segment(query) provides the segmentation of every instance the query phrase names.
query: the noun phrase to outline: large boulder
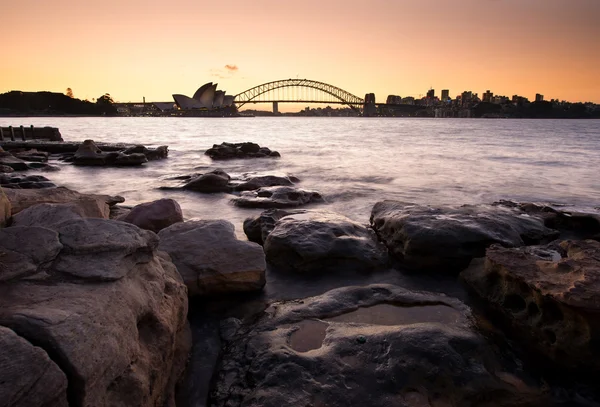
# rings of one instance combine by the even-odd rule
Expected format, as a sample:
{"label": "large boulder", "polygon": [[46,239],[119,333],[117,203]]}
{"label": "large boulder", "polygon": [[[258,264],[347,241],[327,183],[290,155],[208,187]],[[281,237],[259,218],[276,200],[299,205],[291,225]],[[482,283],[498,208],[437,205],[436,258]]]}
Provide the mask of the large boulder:
{"label": "large boulder", "polygon": [[280,157],[280,153],[273,151],[266,147],[261,147],[257,144],[249,142],[239,143],[230,143],[224,142],[219,145],[215,144],[212,148],[206,150],[205,154],[211,158],[216,160],[221,159],[248,158],[276,157]]}
{"label": "large boulder", "polygon": [[160,242],[159,249],[167,252],[171,257],[188,288],[189,295],[208,295],[228,292],[251,291],[260,290],[264,286],[266,265],[264,252],[258,244],[238,240],[235,235],[234,227],[230,222],[223,220],[194,220],[181,223],[177,223],[159,232]]}
{"label": "large boulder", "polygon": [[8,328],[0,326],[0,398],[4,406],[17,406],[21,407],[32,406],[63,407],[69,406],[67,399],[67,379],[64,373],[42,348],[34,346],[28,341]]}
{"label": "large boulder", "polygon": [[249,241],[251,241],[263,245],[267,237],[274,228],[276,224],[281,218],[294,214],[300,214],[307,213],[307,210],[303,209],[269,209],[256,216],[248,218],[243,222],[243,229]]}
{"label": "large boulder", "polygon": [[276,186],[272,187],[266,187],[260,188],[254,191],[243,191],[240,196],[233,199],[234,204],[241,207],[258,208],[285,208],[301,206],[311,203],[319,203],[325,201],[318,192],[306,190],[288,186]]}
{"label": "large boulder", "polygon": [[[68,203],[42,203],[31,206],[19,212],[12,217],[12,226],[38,226],[42,225],[45,227],[58,224],[71,219],[78,219],[90,217],[100,217],[98,216],[88,216],[87,207],[73,202]],[[91,215],[98,215],[92,212]]]}
{"label": "large boulder", "polygon": [[369,270],[384,267],[387,261],[387,253],[385,247],[379,243],[373,231],[362,225],[338,214],[326,212],[308,212],[292,214],[283,217],[275,223],[273,230],[269,233],[264,242],[264,249],[267,261],[279,270],[300,273],[320,273],[332,270],[340,271],[353,270]]}
{"label": "large boulder", "polygon": [[[30,381],[39,376],[41,382],[26,395],[37,403],[32,404],[29,399],[9,405],[23,406],[38,405],[67,405],[59,402],[68,398],[69,405],[112,406],[173,406],[175,384],[183,371],[190,347],[189,327],[187,321],[187,290],[167,255],[153,250],[157,244],[157,235],[126,223],[101,219],[78,219],[74,218],[48,227],[12,227],[2,230],[21,229],[13,232],[21,236],[40,237],[33,239],[20,238],[18,246],[15,239],[0,239],[0,250],[28,265],[30,273],[17,272],[22,267],[0,268],[2,275],[12,271],[12,279],[0,278],[0,325],[40,348],[41,356],[22,363],[17,372],[11,364],[0,363],[0,372],[0,392],[4,385],[18,391],[24,384],[23,372],[31,372]],[[68,379],[68,389],[49,365],[46,376],[39,374],[45,353]],[[51,244],[40,244],[41,236]],[[49,247],[57,249],[51,254]]]}
{"label": "large boulder", "polygon": [[108,219],[109,215],[109,206],[124,201],[121,197],[113,197],[106,195],[84,194],[63,187],[38,190],[33,189],[29,190],[19,189],[5,189],[4,192],[11,204],[12,208],[12,214],[14,215],[31,206],[42,203],[73,203],[80,207],[84,210],[86,217],[96,217]]}
{"label": "large boulder", "polygon": [[519,338],[526,347],[564,368],[600,371],[600,242],[588,240],[584,241],[564,241],[548,245],[519,248],[506,248],[494,245],[487,250],[485,262],[475,262],[460,275],[469,285],[501,318],[502,325]]}
{"label": "large boulder", "polygon": [[11,173],[15,171],[13,168],[7,165],[0,164],[0,173]]}
{"label": "large boulder", "polygon": [[198,192],[208,193],[225,192],[229,192],[232,188],[228,185],[230,180],[230,176],[222,170],[215,170],[195,177],[188,181],[183,187],[184,189],[191,190]]}
{"label": "large boulder", "polygon": [[319,296],[296,301],[272,304],[259,319],[244,323],[230,318],[222,324],[224,353],[214,378],[215,385],[211,397],[211,405],[216,407],[227,406],[268,407],[291,406],[462,406],[497,407],[550,405],[549,401],[535,382],[514,367],[515,362],[497,352],[471,327],[469,310],[456,299],[434,294],[413,292],[388,284],[336,289]]}
{"label": "large boulder", "polygon": [[174,199],[162,199],[138,205],[134,207],[126,214],[116,219],[133,224],[143,229],[150,230],[156,233],[165,228],[179,222],[183,222],[183,214],[180,206]]}
{"label": "large boulder", "polygon": [[10,152],[17,158],[21,159],[25,161],[34,162],[48,162],[49,152],[39,151],[36,149],[31,149],[27,150],[23,149],[24,150],[14,150]]}
{"label": "large boulder", "polygon": [[484,256],[486,248],[495,243],[508,247],[515,247],[548,242],[558,237],[558,232],[545,226],[543,220],[514,209],[487,205],[466,205],[457,207],[447,206],[425,206],[395,201],[382,201],[375,204],[371,214],[371,225],[393,255],[407,267],[424,270],[459,271],[467,267],[472,258]]}

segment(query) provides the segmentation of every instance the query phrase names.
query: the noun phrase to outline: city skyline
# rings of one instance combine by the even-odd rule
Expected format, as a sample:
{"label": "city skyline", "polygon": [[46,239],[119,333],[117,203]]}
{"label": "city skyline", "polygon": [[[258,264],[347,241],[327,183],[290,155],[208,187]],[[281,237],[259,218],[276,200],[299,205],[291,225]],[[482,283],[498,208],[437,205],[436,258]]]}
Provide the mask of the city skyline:
{"label": "city skyline", "polygon": [[68,86],[77,98],[92,99],[108,92],[118,101],[169,101],[173,93],[186,93],[209,81],[219,83],[219,87],[232,95],[265,82],[292,77],[315,79],[341,87],[361,97],[372,91],[382,103],[388,95],[425,96],[427,89],[449,89],[452,98],[467,89],[481,95],[486,89],[509,97],[515,94],[534,99],[536,93],[545,94],[547,99],[600,103],[600,84],[597,78],[600,54],[594,51],[600,30],[596,23],[600,14],[600,2],[593,0],[568,1],[564,0],[476,0],[418,2],[377,0],[370,3],[355,1],[326,1],[280,2],[261,0],[251,3],[233,0],[226,5],[180,0],[169,3],[130,1],[125,4],[115,0],[86,4],[72,0],[55,0],[40,4],[31,0],[6,5],[0,33],[6,39],[5,49],[15,62],[0,66],[0,92],[15,90],[64,92]]}

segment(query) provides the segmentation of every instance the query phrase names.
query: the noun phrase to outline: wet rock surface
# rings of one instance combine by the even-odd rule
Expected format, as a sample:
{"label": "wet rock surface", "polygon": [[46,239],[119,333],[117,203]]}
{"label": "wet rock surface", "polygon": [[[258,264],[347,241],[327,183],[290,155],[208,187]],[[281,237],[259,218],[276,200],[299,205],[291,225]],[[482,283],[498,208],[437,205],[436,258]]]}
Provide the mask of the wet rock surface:
{"label": "wet rock surface", "polygon": [[[492,348],[470,326],[468,309],[458,300],[439,295],[408,291],[399,287],[387,285],[373,285],[364,287],[349,287],[331,291],[320,296],[297,301],[272,304],[258,320],[245,323],[228,319],[221,326],[224,353],[217,373],[210,406],[276,406],[287,405],[310,406],[340,406],[344,405],[379,406],[387,405],[460,406],[542,406],[545,398],[538,386]],[[436,319],[432,320],[422,308],[439,307]]]}
{"label": "wet rock surface", "polygon": [[14,157],[11,153],[4,151],[0,151],[0,165],[9,167],[16,171],[24,171],[30,168],[27,162],[21,159]]}
{"label": "wet rock surface", "polygon": [[582,212],[569,210],[557,205],[552,205],[532,203],[521,203],[510,201],[500,201],[493,204],[495,205],[514,208],[542,219],[547,227],[561,231],[561,238],[591,239],[600,240],[600,212]]}
{"label": "wet rock surface", "polygon": [[234,204],[241,207],[256,208],[285,208],[301,206],[311,203],[320,203],[325,201],[318,192],[306,190],[288,186],[276,186],[274,187],[266,187],[260,188],[254,191],[243,191],[239,197],[233,199]]}
{"label": "wet rock surface", "polygon": [[263,245],[268,235],[274,228],[277,221],[286,216],[294,214],[300,214],[307,213],[307,210],[303,209],[293,209],[289,210],[279,209],[269,209],[254,217],[248,218],[244,221],[243,228],[248,240]]}
{"label": "wet rock surface", "polygon": [[256,190],[260,188],[266,187],[281,186],[292,186],[294,182],[298,182],[298,179],[294,177],[269,175],[262,176],[258,176],[252,177],[234,186],[234,191],[247,191]]}
{"label": "wet rock surface", "polygon": [[[1,268],[0,276],[0,361],[10,360],[0,364],[0,392],[9,405],[22,406],[110,405],[149,406],[173,405],[175,385],[182,373],[190,346],[189,327],[187,321],[187,291],[175,268],[166,255],[155,251],[157,236],[127,223],[98,219],[84,219],[75,215],[70,219],[66,217],[58,223],[49,222],[43,226],[11,226],[0,231],[11,238],[0,237]],[[6,354],[12,349],[19,354]]]}
{"label": "wet rock surface", "polygon": [[230,143],[224,142],[219,145],[216,144],[204,153],[214,160],[224,159],[247,158],[261,158],[266,157],[277,158],[281,155],[276,151],[272,151],[266,147],[262,147],[257,144],[249,142],[239,143]]}
{"label": "wet rock surface", "polygon": [[485,262],[476,262],[460,275],[485,303],[500,315],[510,333],[514,333],[526,347],[550,360],[556,365],[574,370],[600,370],[599,358],[600,354],[600,242],[589,240],[556,242],[546,246],[536,246],[521,248],[507,248],[493,246],[487,250]]}
{"label": "wet rock surface", "polygon": [[443,207],[425,206],[395,201],[380,201],[373,207],[371,215],[371,225],[394,256],[406,267],[425,270],[450,271],[459,271],[467,267],[471,259],[484,256],[486,248],[495,243],[508,247],[516,247],[533,244],[546,243],[558,237],[559,232],[545,226],[543,220],[514,209],[487,205],[467,205],[456,207],[447,206]]}
{"label": "wet rock surface", "polygon": [[156,233],[165,228],[179,222],[183,222],[183,215],[180,205],[175,201],[171,199],[161,199],[156,201],[138,205],[134,207],[124,215],[117,217],[117,220],[133,224],[143,229],[150,230]]}
{"label": "wet rock surface", "polygon": [[230,222],[222,220],[192,220],[181,223],[177,223],[159,232],[160,242],[159,248],[169,254],[187,286],[190,296],[207,295],[230,292],[256,291],[262,289],[265,283],[265,272],[266,266],[264,253],[261,247],[255,243],[238,240],[235,235],[234,227]]}
{"label": "wet rock surface", "polygon": [[47,178],[43,176],[37,175],[23,176],[25,175],[11,175],[9,176],[0,174],[0,184],[3,188],[20,189],[33,189],[52,188],[57,186]]}
{"label": "wet rock surface", "polygon": [[[303,213],[294,213],[283,216],[276,222],[273,228],[264,241],[264,250],[268,262],[279,270],[300,273],[321,273],[332,269],[353,270],[370,270],[384,267],[387,261],[387,253],[385,247],[378,242],[372,230],[343,216],[334,213],[314,211],[307,211]],[[278,213],[275,217],[284,214]]]}
{"label": "wet rock surface", "polygon": [[218,169],[207,173],[196,176],[192,176],[183,186],[183,189],[192,190],[198,192],[209,193],[226,192],[230,192],[232,188],[229,183],[231,177],[223,171]]}

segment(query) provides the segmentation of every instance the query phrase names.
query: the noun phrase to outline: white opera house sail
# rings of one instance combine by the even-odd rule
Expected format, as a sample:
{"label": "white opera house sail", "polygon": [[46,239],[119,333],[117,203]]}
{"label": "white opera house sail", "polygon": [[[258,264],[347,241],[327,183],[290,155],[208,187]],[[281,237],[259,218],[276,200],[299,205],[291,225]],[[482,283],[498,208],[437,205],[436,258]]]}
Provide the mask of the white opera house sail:
{"label": "white opera house sail", "polygon": [[233,106],[235,96],[226,95],[225,91],[216,90],[218,84],[210,82],[209,83],[202,85],[194,94],[192,98],[181,94],[172,94],[176,104],[180,110],[191,110],[195,109],[210,110],[217,110]]}

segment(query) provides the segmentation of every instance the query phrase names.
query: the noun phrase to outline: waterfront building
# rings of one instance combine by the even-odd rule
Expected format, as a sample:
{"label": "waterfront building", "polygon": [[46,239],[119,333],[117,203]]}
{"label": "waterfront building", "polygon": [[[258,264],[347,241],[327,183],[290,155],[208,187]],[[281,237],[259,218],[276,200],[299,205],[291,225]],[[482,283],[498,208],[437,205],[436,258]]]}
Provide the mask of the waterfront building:
{"label": "waterfront building", "polygon": [[544,95],[540,94],[536,94],[535,99],[536,102],[540,102],[544,101]]}
{"label": "waterfront building", "polygon": [[491,103],[494,95],[492,94],[494,93],[489,90],[488,90],[483,94],[482,101],[485,102]]}
{"label": "waterfront building", "polygon": [[427,99],[434,99],[435,97],[435,90],[433,89],[431,89],[427,91]]}
{"label": "waterfront building", "polygon": [[447,89],[443,89],[441,93],[441,100],[444,102],[448,102],[449,98],[449,90]]}

